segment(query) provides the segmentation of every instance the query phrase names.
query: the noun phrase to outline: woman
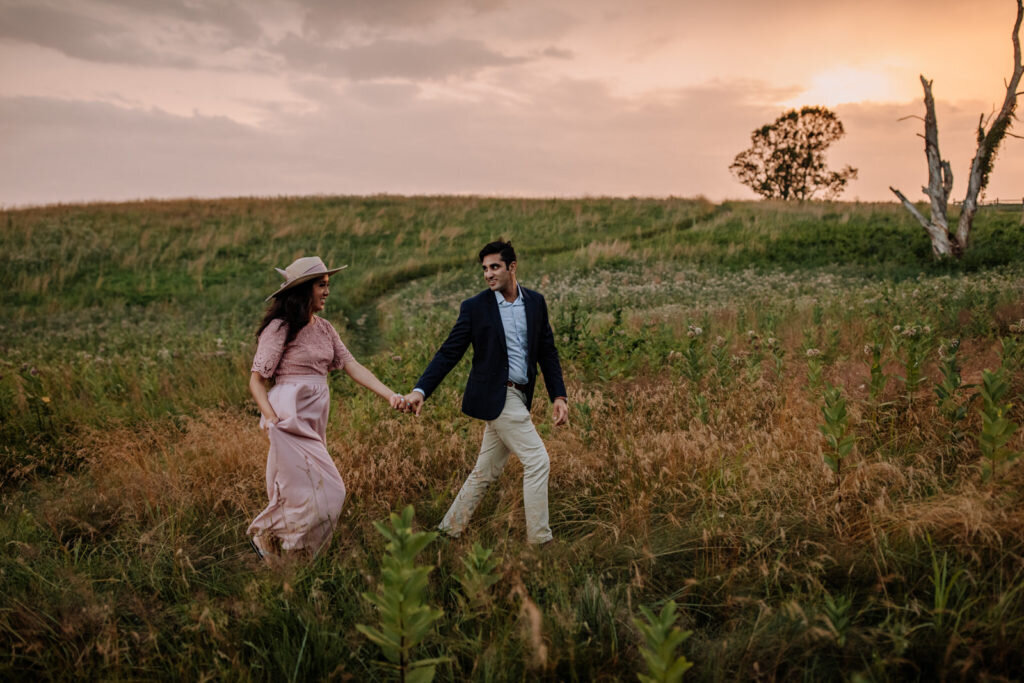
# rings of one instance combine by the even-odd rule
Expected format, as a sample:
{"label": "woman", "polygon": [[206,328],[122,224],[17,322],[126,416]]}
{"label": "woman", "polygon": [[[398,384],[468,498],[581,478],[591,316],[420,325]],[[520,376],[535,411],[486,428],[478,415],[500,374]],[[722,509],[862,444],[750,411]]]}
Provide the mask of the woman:
{"label": "woman", "polygon": [[326,375],[329,370],[343,369],[353,380],[387,400],[393,408],[402,409],[405,401],[354,359],[331,324],[316,314],[324,309],[329,292],[329,276],[346,267],[328,269],[319,257],[298,258],[286,270],[276,269],[286,280],[267,300],[273,299],[257,332],[258,344],[248,385],[262,415],[259,427],[266,430],[270,441],[266,477],[269,504],[254,520],[246,531],[258,556],[270,560],[285,551],[302,550],[314,555],[330,538],[337,523],[346,495],[345,485],[326,447],[325,434],[330,405]]}

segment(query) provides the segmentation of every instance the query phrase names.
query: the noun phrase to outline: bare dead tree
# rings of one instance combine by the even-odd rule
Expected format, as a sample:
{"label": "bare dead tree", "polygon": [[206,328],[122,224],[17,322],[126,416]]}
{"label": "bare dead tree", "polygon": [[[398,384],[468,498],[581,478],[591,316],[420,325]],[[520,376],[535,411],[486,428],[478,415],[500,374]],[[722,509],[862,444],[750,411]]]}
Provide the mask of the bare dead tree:
{"label": "bare dead tree", "polygon": [[1011,37],[1013,48],[1014,64],[1012,74],[1006,85],[1006,93],[1001,109],[993,116],[980,115],[977,133],[978,146],[971,165],[966,193],[955,233],[950,233],[947,216],[948,198],[954,182],[949,162],[942,159],[939,150],[934,100],[931,88],[932,82],[922,75],[920,79],[924,90],[925,116],[925,150],[929,173],[929,184],[921,189],[930,199],[930,218],[926,218],[897,188],[889,187],[929,234],[935,258],[960,257],[968,250],[971,229],[978,206],[978,197],[987,185],[999,146],[1006,136],[1018,137],[1009,132],[1015,117],[1017,97],[1023,93],[1018,91],[1024,70],[1021,57],[1020,30],[1024,13],[1024,0],[1016,0],[1017,14]]}

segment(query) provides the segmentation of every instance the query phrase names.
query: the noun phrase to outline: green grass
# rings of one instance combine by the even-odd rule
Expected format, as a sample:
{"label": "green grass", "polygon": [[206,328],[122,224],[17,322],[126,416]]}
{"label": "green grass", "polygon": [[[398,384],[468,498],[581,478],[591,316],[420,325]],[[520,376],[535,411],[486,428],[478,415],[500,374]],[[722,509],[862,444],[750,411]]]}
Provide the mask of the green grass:
{"label": "green grass", "polygon": [[[631,680],[647,670],[635,618],[675,600],[681,629],[694,631],[676,653],[695,663],[684,678],[713,681],[754,679],[863,680],[1013,679],[1024,665],[1024,471],[1018,461],[982,479],[980,403],[966,387],[956,395],[965,417],[950,425],[935,396],[941,340],[956,337],[964,385],[1001,366],[1009,385],[1007,420],[1024,423],[1024,368],[1001,356],[1024,313],[1023,226],[1018,212],[981,210],[970,255],[960,264],[934,264],[922,229],[897,204],[789,204],[629,199],[535,200],[431,197],[319,197],[44,207],[0,213],[0,509],[0,678],[379,680],[379,651],[354,626],[378,622],[361,594],[377,589],[383,544],[372,523],[415,503],[418,529],[438,522],[474,461],[482,426],[458,411],[468,363],[458,366],[416,419],[394,413],[341,375],[330,378],[334,402],[327,440],[350,493],[333,546],[314,560],[268,571],[249,552],[243,530],[262,506],[265,448],[245,385],[265,296],[279,284],[273,269],[308,253],[349,268],[334,277],[326,314],[359,359],[394,389],[409,390],[454,321],[459,301],[482,289],[476,256],[481,244],[503,235],[518,247],[521,282],[546,294],[570,392],[571,425],[555,430],[543,400],[534,407],[534,419],[552,454],[551,517],[558,544],[539,554],[524,545],[520,472],[514,461],[480,506],[465,540],[431,543],[418,560],[433,567],[426,599],[446,612],[416,658],[450,657],[437,671],[441,679]],[[820,382],[843,388],[855,449],[844,459],[841,492],[822,458],[821,393],[808,387],[808,349],[820,349]],[[475,542],[494,552],[497,580],[472,607],[460,579]],[[895,325],[929,327],[920,387],[905,389],[907,349]],[[886,388],[872,398],[867,344],[881,343]],[[1006,447],[1024,451],[1022,429]]]}

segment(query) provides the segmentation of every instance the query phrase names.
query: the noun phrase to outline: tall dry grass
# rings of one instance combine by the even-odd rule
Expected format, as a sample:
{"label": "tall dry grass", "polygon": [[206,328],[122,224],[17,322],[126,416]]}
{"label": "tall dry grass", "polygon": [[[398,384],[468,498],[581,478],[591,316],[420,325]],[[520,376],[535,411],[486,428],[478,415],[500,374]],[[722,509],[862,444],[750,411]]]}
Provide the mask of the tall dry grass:
{"label": "tall dry grass", "polygon": [[[264,503],[265,442],[243,387],[269,264],[280,265],[297,251],[329,246],[328,260],[371,254],[375,260],[337,286],[331,318],[368,366],[393,386],[408,389],[455,318],[459,300],[480,287],[472,256],[482,238],[498,231],[517,240],[524,282],[546,293],[570,389],[571,424],[556,430],[541,399],[533,414],[551,455],[551,517],[557,543],[538,552],[524,544],[520,466],[515,460],[485,498],[465,538],[432,545],[422,557],[434,566],[428,598],[447,612],[422,655],[451,657],[439,671],[444,679],[630,680],[642,666],[633,619],[639,608],[675,600],[692,635],[683,648],[700,680],[1011,680],[1024,664],[1024,544],[1021,464],[1007,465],[990,482],[981,479],[977,441],[982,419],[965,388],[966,419],[950,425],[936,406],[937,356],[930,350],[923,385],[909,394],[895,377],[906,372],[892,327],[928,323],[935,339],[958,336],[965,383],[976,383],[983,369],[1003,368],[1012,385],[1011,419],[1021,424],[1024,369],[1003,358],[1011,328],[1024,314],[1024,279],[1015,265],[947,272],[904,257],[876,264],[872,249],[913,242],[899,207],[841,205],[785,206],[634,200],[553,201],[383,197],[164,203],[52,208],[8,213],[3,283],[15,294],[3,304],[0,368],[0,453],[13,472],[0,491],[0,671],[5,678],[381,680],[380,655],[354,628],[377,618],[360,594],[377,586],[382,541],[371,524],[407,503],[415,503],[419,527],[437,524],[474,461],[483,425],[458,413],[465,366],[455,370],[418,419],[395,414],[343,378],[331,378],[334,404],[327,440],[350,493],[335,540],[320,556],[268,570],[249,552],[243,530]],[[809,358],[821,358],[821,382],[842,387],[856,444],[839,483],[823,462],[821,389],[809,386]],[[483,611],[467,610],[459,577],[474,541],[494,550],[499,576]],[[883,344],[886,390],[871,398],[865,344]],[[58,256],[71,264],[62,277],[45,265]],[[776,269],[773,255],[804,254]],[[1024,429],[1009,446],[1024,451]]]}

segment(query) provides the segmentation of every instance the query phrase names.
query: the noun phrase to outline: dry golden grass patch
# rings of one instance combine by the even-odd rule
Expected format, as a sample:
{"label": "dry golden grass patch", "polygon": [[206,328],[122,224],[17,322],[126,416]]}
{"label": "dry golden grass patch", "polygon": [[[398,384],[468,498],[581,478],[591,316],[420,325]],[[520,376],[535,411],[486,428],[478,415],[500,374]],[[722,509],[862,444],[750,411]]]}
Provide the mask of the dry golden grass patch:
{"label": "dry golden grass patch", "polygon": [[253,419],[236,411],[211,411],[192,418],[182,417],[175,423],[150,423],[131,428],[118,427],[107,430],[90,430],[82,436],[83,450],[87,453],[88,477],[67,481],[67,497],[51,500],[50,512],[58,514],[69,499],[85,504],[82,511],[88,518],[113,524],[132,523],[144,527],[163,523],[165,514],[173,510],[204,510],[209,514],[231,516],[258,511],[254,501],[263,488],[261,474],[266,452],[266,440],[255,426]]}

